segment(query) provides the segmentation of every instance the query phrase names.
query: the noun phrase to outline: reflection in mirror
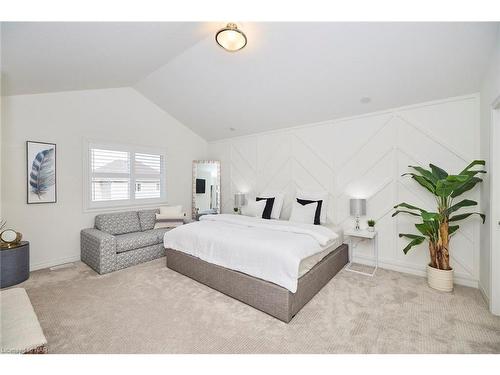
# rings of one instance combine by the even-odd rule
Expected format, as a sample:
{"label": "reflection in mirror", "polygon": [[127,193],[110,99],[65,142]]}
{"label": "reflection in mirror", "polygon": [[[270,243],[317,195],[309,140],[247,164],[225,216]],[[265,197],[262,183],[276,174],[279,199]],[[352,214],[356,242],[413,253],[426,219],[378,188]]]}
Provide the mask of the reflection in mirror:
{"label": "reflection in mirror", "polygon": [[193,174],[192,215],[193,219],[197,219],[200,216],[206,214],[220,214],[220,161],[202,160],[195,160],[193,163]]}

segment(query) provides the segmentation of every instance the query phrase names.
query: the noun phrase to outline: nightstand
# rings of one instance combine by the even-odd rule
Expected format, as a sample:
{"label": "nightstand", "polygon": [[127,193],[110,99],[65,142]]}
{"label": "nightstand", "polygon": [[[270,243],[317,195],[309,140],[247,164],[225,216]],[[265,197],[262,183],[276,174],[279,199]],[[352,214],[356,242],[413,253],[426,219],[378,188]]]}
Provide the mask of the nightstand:
{"label": "nightstand", "polygon": [[[378,268],[378,237],[376,231],[371,232],[367,230],[360,230],[353,229],[344,231],[344,235],[348,237],[349,253],[349,262],[344,269],[348,271],[357,273],[369,276],[373,276]],[[351,268],[352,262],[352,252],[359,242],[363,241],[366,240],[371,240],[373,244],[374,260],[374,269],[372,273],[369,273],[355,270]],[[354,243],[354,239],[357,239],[356,243]]]}

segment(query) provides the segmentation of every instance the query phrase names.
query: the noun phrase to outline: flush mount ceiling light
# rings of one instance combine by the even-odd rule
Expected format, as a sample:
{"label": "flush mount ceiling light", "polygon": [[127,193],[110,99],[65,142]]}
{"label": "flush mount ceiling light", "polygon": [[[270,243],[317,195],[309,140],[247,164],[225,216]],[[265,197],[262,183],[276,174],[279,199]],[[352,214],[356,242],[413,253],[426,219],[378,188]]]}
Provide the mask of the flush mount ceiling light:
{"label": "flush mount ceiling light", "polygon": [[227,51],[232,52],[238,51],[245,47],[247,43],[247,39],[245,35],[242,31],[238,29],[237,25],[233,23],[228,23],[226,27],[218,31],[215,37],[217,43],[223,48]]}

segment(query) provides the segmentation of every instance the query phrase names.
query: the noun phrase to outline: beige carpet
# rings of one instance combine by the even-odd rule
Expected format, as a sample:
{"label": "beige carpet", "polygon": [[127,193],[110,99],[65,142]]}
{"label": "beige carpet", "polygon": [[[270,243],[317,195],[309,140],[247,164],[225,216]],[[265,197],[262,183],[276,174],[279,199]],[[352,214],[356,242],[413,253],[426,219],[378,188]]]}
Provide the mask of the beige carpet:
{"label": "beige carpet", "polygon": [[451,294],[441,293],[428,288],[425,279],[382,269],[372,278],[350,272],[342,271],[305,306],[288,325],[267,315],[166,268],[165,258],[103,276],[97,274],[80,262],[71,268],[54,271],[45,270],[34,272],[29,280],[21,285],[26,288],[46,336],[50,353],[473,353],[500,353],[500,318],[490,314],[478,290],[459,286]]}

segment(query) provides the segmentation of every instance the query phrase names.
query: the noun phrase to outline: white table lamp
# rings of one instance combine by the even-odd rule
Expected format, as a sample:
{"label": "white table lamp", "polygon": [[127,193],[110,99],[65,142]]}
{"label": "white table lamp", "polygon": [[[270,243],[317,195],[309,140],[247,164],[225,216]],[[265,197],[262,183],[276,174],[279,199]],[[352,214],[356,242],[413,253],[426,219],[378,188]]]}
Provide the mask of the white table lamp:
{"label": "white table lamp", "polygon": [[351,216],[355,216],[356,220],[356,225],[355,229],[358,230],[360,229],[359,223],[359,219],[361,215],[362,216],[366,215],[366,199],[362,199],[352,198],[354,199],[350,199],[350,214]]}
{"label": "white table lamp", "polygon": [[241,211],[241,207],[245,205],[246,201],[246,194],[242,193],[236,193],[234,196],[234,206],[238,211],[239,214]]}

